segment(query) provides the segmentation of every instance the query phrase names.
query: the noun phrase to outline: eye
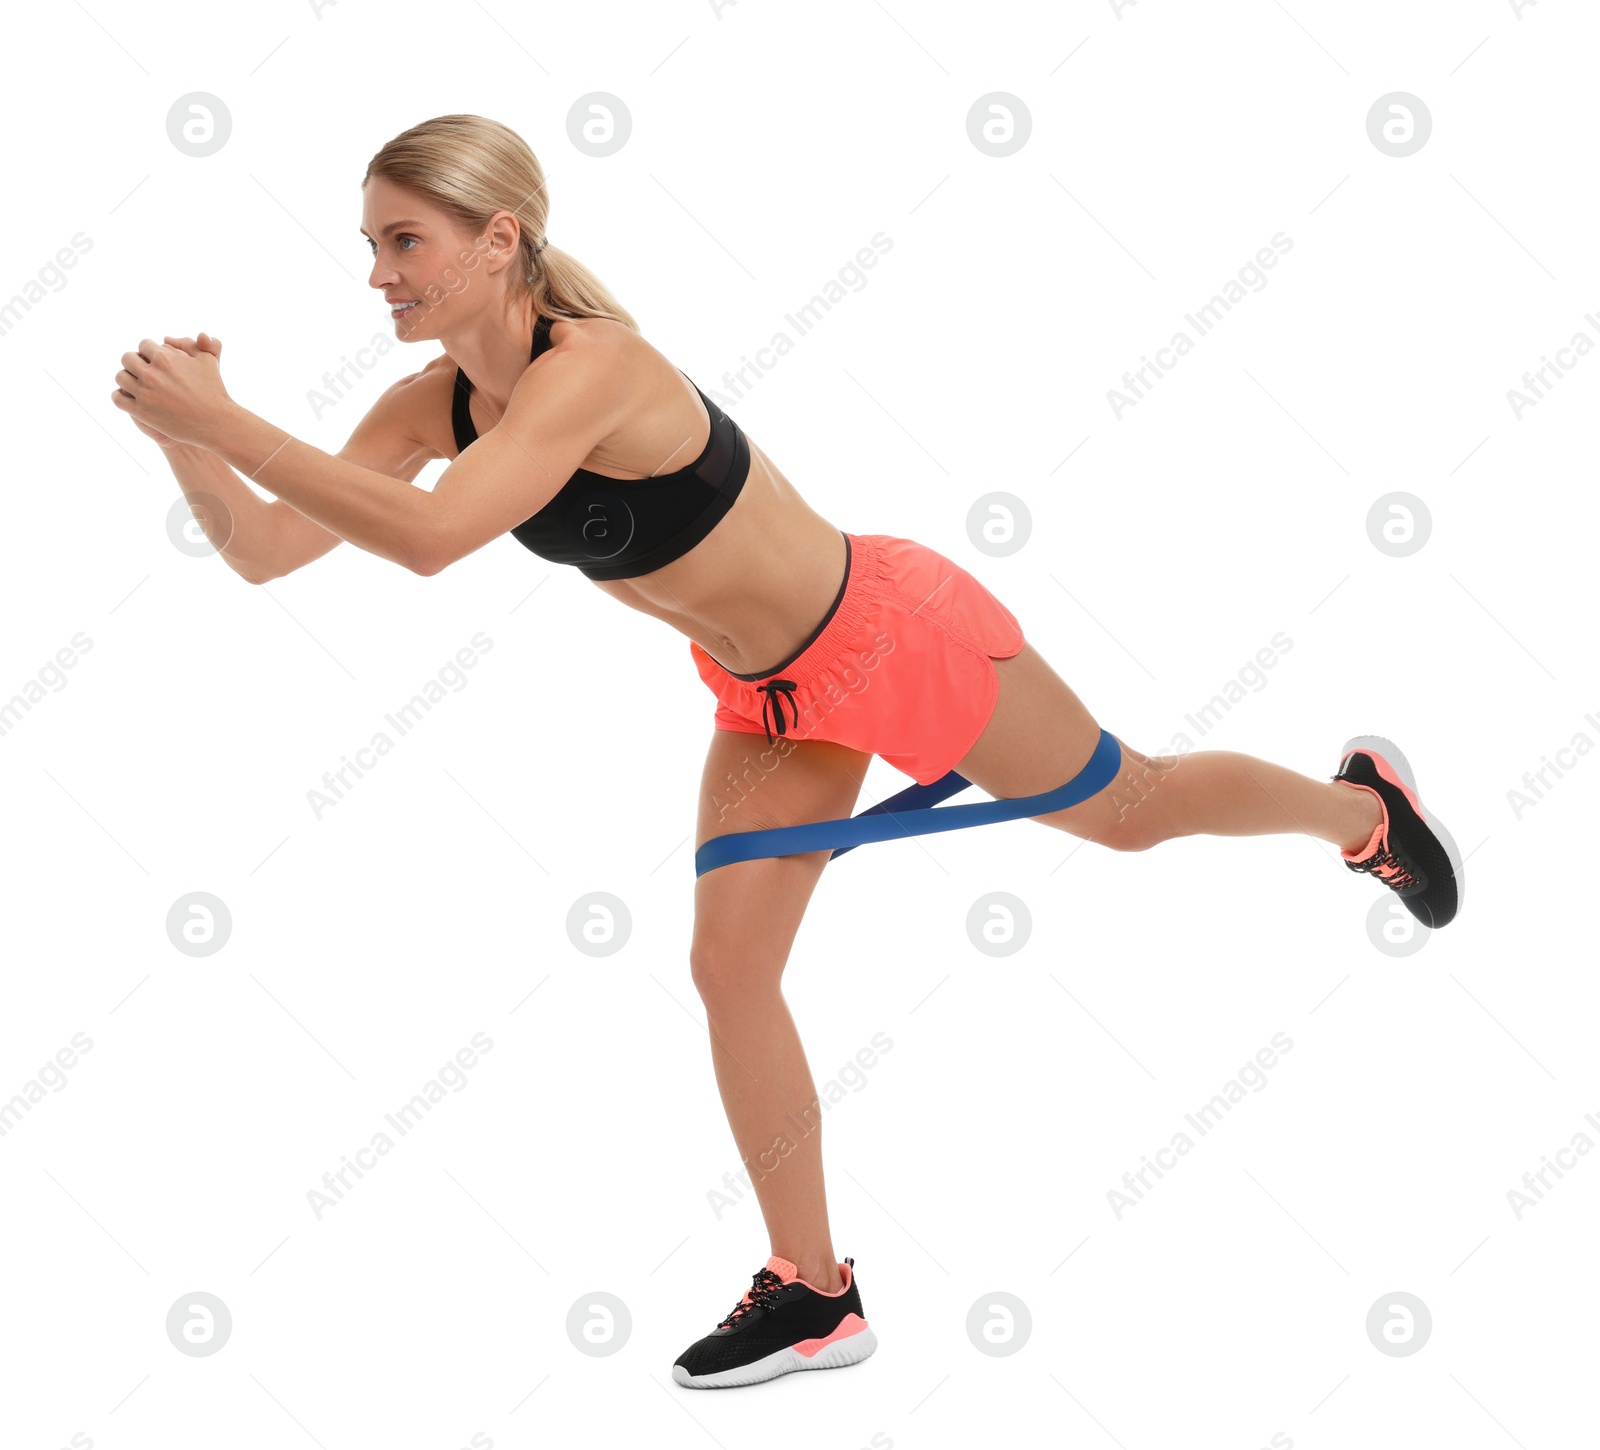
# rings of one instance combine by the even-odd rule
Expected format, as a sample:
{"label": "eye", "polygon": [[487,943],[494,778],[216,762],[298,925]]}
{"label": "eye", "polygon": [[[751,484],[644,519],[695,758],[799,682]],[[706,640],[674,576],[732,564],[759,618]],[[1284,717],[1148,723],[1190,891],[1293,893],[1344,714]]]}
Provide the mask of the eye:
{"label": "eye", "polygon": [[[420,240],[409,234],[399,234],[396,241],[408,241],[417,242]],[[375,252],[377,244],[375,240],[368,238],[369,247]]]}

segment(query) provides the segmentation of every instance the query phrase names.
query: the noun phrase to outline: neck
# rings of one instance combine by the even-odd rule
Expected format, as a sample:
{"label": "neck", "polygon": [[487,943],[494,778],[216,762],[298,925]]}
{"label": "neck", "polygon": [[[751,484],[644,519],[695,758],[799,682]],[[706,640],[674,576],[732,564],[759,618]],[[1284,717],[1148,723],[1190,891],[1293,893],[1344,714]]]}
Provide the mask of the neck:
{"label": "neck", "polygon": [[526,298],[508,313],[476,318],[469,326],[469,330],[458,336],[440,334],[445,351],[470,378],[475,396],[483,405],[482,410],[497,420],[505,411],[511,394],[529,363],[533,329],[538,314],[530,298]]}

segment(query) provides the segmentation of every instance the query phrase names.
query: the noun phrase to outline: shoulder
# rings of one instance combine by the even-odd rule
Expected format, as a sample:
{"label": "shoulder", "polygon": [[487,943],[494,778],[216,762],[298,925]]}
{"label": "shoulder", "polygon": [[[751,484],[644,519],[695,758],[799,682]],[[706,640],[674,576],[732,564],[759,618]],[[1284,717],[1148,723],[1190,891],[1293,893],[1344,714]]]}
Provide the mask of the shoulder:
{"label": "shoulder", "polygon": [[553,315],[550,321],[552,346],[567,340],[587,340],[594,342],[626,343],[640,341],[640,334],[620,321],[602,317],[567,318]]}
{"label": "shoulder", "polygon": [[417,371],[402,377],[390,385],[380,397],[379,404],[401,412],[424,404],[432,397],[453,387],[458,366],[448,354],[442,353],[427,362]]}
{"label": "shoulder", "polygon": [[626,324],[603,318],[566,319],[554,316],[550,324],[550,346],[529,364],[512,400],[520,393],[537,397],[550,406],[558,408],[580,406],[588,413],[613,414],[623,401],[636,395],[646,364],[646,355],[653,350]]}
{"label": "shoulder", "polygon": [[447,351],[422,363],[421,369],[394,384],[394,391],[407,392],[414,400],[436,391],[442,387],[450,388],[456,386],[456,374],[459,370],[458,364]]}
{"label": "shoulder", "polygon": [[431,459],[445,457],[429,425],[433,411],[431,393],[446,379],[429,364],[418,372],[403,377],[390,384],[371,405],[356,425],[338,456],[359,462],[363,466],[412,480],[423,465]]}
{"label": "shoulder", "polygon": [[552,316],[549,330],[550,346],[537,362],[557,354],[589,366],[627,366],[636,362],[642,353],[650,350],[640,335],[623,323],[607,318],[594,317],[573,319]]}
{"label": "shoulder", "polygon": [[453,435],[447,452],[441,430],[449,431],[458,364],[446,353],[441,353],[422,365],[418,371],[398,379],[381,396],[373,410],[384,414],[400,429],[429,449],[433,457],[446,458],[454,455]]}

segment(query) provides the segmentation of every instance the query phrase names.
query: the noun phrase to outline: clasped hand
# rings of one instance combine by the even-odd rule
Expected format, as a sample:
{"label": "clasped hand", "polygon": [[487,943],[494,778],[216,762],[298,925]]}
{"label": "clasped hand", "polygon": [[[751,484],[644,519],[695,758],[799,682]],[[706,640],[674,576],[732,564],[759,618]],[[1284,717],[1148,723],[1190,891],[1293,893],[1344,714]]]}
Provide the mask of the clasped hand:
{"label": "clasped hand", "polygon": [[116,374],[117,391],[111,395],[113,404],[132,418],[135,424],[164,447],[180,443],[207,447],[215,428],[233,402],[220,377],[220,341],[201,332],[199,340],[168,337],[161,345],[148,338],[141,341],[137,350],[122,354],[122,370]]}

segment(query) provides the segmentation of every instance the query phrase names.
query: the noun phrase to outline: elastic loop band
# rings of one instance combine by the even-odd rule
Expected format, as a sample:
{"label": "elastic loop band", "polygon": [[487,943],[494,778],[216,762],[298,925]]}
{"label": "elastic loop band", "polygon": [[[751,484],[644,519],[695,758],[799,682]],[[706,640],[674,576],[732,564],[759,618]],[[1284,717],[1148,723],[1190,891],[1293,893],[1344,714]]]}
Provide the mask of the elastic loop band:
{"label": "elastic loop band", "polygon": [[831,859],[861,844],[1042,815],[1081,803],[1111,784],[1121,765],[1121,746],[1114,736],[1102,727],[1096,749],[1078,774],[1064,784],[1044,793],[934,809],[935,804],[966,788],[972,783],[953,770],[931,784],[912,786],[852,817],[713,837],[704,842],[695,853],[696,876],[737,861],[791,855],[833,847]]}

